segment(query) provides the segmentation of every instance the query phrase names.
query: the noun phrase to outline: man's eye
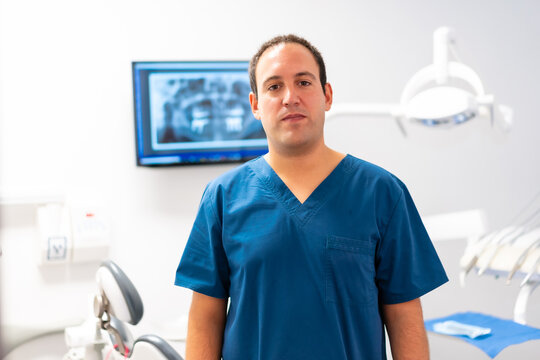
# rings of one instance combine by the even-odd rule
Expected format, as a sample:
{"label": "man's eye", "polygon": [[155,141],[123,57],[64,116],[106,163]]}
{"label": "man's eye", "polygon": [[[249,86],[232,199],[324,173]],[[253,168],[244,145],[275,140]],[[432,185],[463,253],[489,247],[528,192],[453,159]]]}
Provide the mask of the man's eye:
{"label": "man's eye", "polygon": [[298,83],[302,86],[307,86],[311,85],[311,82],[306,80],[303,80]]}
{"label": "man's eye", "polygon": [[274,91],[278,89],[279,87],[279,85],[275,84],[274,85],[270,85],[268,88],[268,91]]}

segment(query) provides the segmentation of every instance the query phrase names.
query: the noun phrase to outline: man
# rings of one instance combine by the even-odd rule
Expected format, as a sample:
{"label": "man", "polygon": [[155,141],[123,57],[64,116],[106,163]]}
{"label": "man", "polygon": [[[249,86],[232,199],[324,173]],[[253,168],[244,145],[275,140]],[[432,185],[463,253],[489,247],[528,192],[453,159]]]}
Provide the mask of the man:
{"label": "man", "polygon": [[189,317],[186,360],[213,359],[236,360],[268,359],[274,360],[317,359],[386,359],[384,325],[388,332],[394,359],[428,359],[429,353],[419,297],[448,280],[406,188],[396,177],[375,165],[330,149],[325,145],[323,129],[325,113],[332,105],[332,87],[327,83],[324,63],[319,52],[307,41],[293,35],[275,37],[263,45],[250,64],[251,89],[250,102],[255,117],[261,121],[268,138],[269,153],[221,176],[207,186],[189,239],[177,271],[175,284],[194,290]]}

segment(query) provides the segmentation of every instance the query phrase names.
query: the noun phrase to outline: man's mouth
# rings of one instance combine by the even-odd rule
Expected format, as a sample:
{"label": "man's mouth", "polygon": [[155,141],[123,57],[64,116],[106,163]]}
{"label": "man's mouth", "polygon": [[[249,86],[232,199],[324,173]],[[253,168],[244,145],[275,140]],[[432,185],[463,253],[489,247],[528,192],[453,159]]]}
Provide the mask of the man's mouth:
{"label": "man's mouth", "polygon": [[283,121],[292,121],[304,119],[306,116],[300,113],[292,113],[288,114],[281,119]]}

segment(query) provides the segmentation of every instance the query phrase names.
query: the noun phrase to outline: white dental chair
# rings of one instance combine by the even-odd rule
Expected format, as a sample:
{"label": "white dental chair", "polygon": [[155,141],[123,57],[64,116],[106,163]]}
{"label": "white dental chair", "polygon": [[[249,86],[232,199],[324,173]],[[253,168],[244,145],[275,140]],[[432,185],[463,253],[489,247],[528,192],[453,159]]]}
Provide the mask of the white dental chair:
{"label": "white dental chair", "polygon": [[[131,333],[125,323],[137,326],[143,315],[143,303],[135,287],[118,265],[111,261],[104,261],[96,272],[96,279],[99,293],[94,296],[94,314],[96,318],[79,327],[66,329],[65,339],[70,351],[64,356],[64,360],[116,360],[121,359],[144,360],[184,360],[173,347],[158,335],[145,335],[138,337],[134,342]],[[90,339],[87,335],[90,330],[94,336]],[[109,339],[103,336],[104,330],[108,333]]]}

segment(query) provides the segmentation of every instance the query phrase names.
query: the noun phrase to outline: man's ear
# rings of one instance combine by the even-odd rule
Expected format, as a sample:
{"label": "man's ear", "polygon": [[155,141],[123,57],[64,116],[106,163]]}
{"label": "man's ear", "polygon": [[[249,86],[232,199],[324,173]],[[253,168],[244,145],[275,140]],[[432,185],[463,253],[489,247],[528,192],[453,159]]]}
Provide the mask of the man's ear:
{"label": "man's ear", "polygon": [[330,83],[326,83],[325,86],[325,109],[326,111],[330,110],[333,100],[333,91],[331,86]]}
{"label": "man's ear", "polygon": [[256,95],[252,92],[250,92],[249,97],[249,99],[252,111],[253,114],[256,119],[261,120],[260,112],[258,106],[258,100]]}

